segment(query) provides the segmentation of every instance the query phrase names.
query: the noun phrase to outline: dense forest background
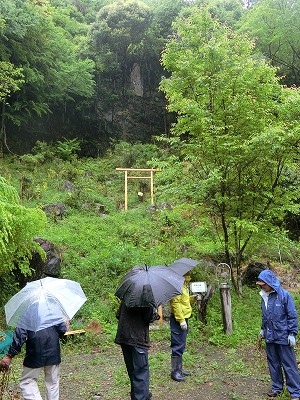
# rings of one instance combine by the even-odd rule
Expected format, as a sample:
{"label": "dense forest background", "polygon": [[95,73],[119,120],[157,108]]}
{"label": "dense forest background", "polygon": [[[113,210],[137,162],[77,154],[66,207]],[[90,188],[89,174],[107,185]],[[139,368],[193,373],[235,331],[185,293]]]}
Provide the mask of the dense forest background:
{"label": "dense forest background", "polygon": [[199,10],[206,5],[214,17],[239,32],[248,32],[250,37],[256,38],[256,51],[276,66],[281,85],[299,85],[300,62],[299,39],[299,4],[295,1],[263,0],[246,3],[238,0],[207,1],[167,0],[124,1],[92,0],[0,0],[0,53],[1,151],[22,154],[30,151],[37,141],[54,142],[62,137],[81,139],[81,155],[94,157],[104,153],[116,140],[150,143],[156,135],[170,134],[171,125],[176,119],[176,113],[168,112],[164,93],[158,88],[162,78],[169,75],[161,63],[161,56],[167,42],[174,37],[173,21],[188,9]]}

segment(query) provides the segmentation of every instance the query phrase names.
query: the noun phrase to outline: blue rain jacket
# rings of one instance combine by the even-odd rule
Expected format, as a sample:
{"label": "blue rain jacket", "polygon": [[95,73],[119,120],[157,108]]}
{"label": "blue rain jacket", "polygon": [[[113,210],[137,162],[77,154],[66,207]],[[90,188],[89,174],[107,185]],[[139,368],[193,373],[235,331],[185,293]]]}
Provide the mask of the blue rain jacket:
{"label": "blue rain jacket", "polygon": [[[262,312],[262,328],[264,332],[264,336],[266,343],[274,343],[286,345],[288,344],[288,335],[292,335],[296,336],[298,332],[298,318],[297,313],[293,299],[290,293],[281,287],[280,282],[274,273],[269,270],[264,270],[259,274],[258,279],[268,284],[274,291],[269,293],[268,296],[267,309],[263,298],[261,304]],[[260,294],[264,297],[263,290]]]}

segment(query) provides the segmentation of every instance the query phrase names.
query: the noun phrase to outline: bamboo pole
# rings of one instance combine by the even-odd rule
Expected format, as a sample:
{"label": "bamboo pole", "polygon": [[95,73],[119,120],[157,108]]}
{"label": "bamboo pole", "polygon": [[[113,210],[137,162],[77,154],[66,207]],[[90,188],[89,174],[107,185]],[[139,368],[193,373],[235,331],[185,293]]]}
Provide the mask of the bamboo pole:
{"label": "bamboo pole", "polygon": [[158,308],[158,311],[157,311],[160,318],[159,320],[159,324],[162,325],[163,323],[163,316],[162,305],[161,304]]}
{"label": "bamboo pole", "polygon": [[154,174],[152,170],[151,173],[151,205],[154,205]]}

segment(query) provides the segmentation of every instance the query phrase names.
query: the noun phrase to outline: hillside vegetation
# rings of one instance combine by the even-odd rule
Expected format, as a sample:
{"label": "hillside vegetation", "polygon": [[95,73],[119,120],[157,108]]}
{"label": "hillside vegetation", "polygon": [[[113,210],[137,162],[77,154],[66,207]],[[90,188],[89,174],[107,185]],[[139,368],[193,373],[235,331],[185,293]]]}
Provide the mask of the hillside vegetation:
{"label": "hillside vegetation", "polygon": [[[156,167],[166,155],[166,150],[160,149],[153,145],[132,145],[121,143],[104,158],[94,159],[78,159],[73,153],[67,157],[58,157],[53,148],[47,155],[44,149],[44,160],[37,160],[34,155],[28,155],[22,159],[8,158],[1,160],[0,174],[21,194],[21,204],[29,208],[44,209],[45,205],[56,203],[65,203],[65,211],[62,216],[47,214],[47,221],[42,230],[37,226],[34,237],[41,237],[50,241],[54,244],[62,259],[61,277],[79,281],[89,299],[71,322],[74,329],[85,327],[93,320],[100,322],[105,333],[114,332],[116,307],[117,303],[114,293],[126,271],[138,264],[145,265],[167,264],[181,257],[190,257],[201,261],[200,265],[193,270],[193,279],[204,281],[215,286],[216,290],[208,308],[208,325],[204,326],[197,318],[197,311],[194,317],[199,329],[195,334],[198,340],[200,331],[202,340],[218,344],[233,342],[242,338],[256,340],[256,334],[259,324],[259,312],[257,291],[250,288],[243,288],[244,296],[240,297],[232,290],[233,301],[237,308],[233,310],[235,331],[230,341],[223,335],[218,286],[214,266],[223,261],[221,243],[210,225],[203,209],[188,199],[184,202],[176,196],[176,191],[171,191],[168,182],[172,180],[168,170],[157,172],[154,179],[155,199],[155,206],[151,208],[149,183],[138,179],[129,181],[128,190],[128,211],[124,212],[124,173],[116,171],[116,167],[130,167],[143,168]],[[282,277],[291,270],[295,272],[292,279],[295,284],[296,269],[292,270],[289,264],[293,261],[294,269],[297,262],[297,248],[282,237],[281,250],[281,265],[279,260],[277,243],[270,237],[265,240],[254,241],[244,262],[245,267],[251,260],[265,262],[269,259],[273,266],[280,266]],[[1,277],[1,299],[2,305],[18,290],[14,269],[11,273]],[[137,195],[143,189],[144,201]],[[249,306],[251,302],[256,303],[252,310]],[[5,326],[2,306],[2,325]],[[240,318],[247,313],[246,321]],[[145,183],[141,190],[140,183]],[[249,326],[249,319],[254,323]],[[167,317],[167,307],[164,312]]]}

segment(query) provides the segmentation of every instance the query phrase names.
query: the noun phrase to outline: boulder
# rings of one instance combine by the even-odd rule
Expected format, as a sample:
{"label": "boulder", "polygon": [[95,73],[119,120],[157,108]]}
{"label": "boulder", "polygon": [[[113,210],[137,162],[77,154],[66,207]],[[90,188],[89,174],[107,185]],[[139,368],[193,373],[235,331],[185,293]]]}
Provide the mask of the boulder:
{"label": "boulder", "polygon": [[45,252],[46,254],[46,258],[47,259],[43,260],[39,252],[37,251],[32,254],[32,258],[30,262],[30,267],[33,271],[33,273],[29,280],[34,280],[43,278],[44,276],[59,277],[60,273],[61,265],[61,259],[59,254],[56,250],[53,243],[45,239],[41,238],[34,238],[34,241],[38,243]]}
{"label": "boulder", "polygon": [[242,284],[247,286],[254,287],[256,284],[257,278],[259,274],[262,270],[268,269],[268,265],[264,264],[260,262],[251,262],[246,268],[243,273],[242,278]]}
{"label": "boulder", "polygon": [[44,206],[43,209],[46,214],[47,215],[52,217],[55,219],[58,217],[62,218],[66,210],[66,207],[64,203],[60,202],[55,202],[57,203],[51,203],[47,205]]}

